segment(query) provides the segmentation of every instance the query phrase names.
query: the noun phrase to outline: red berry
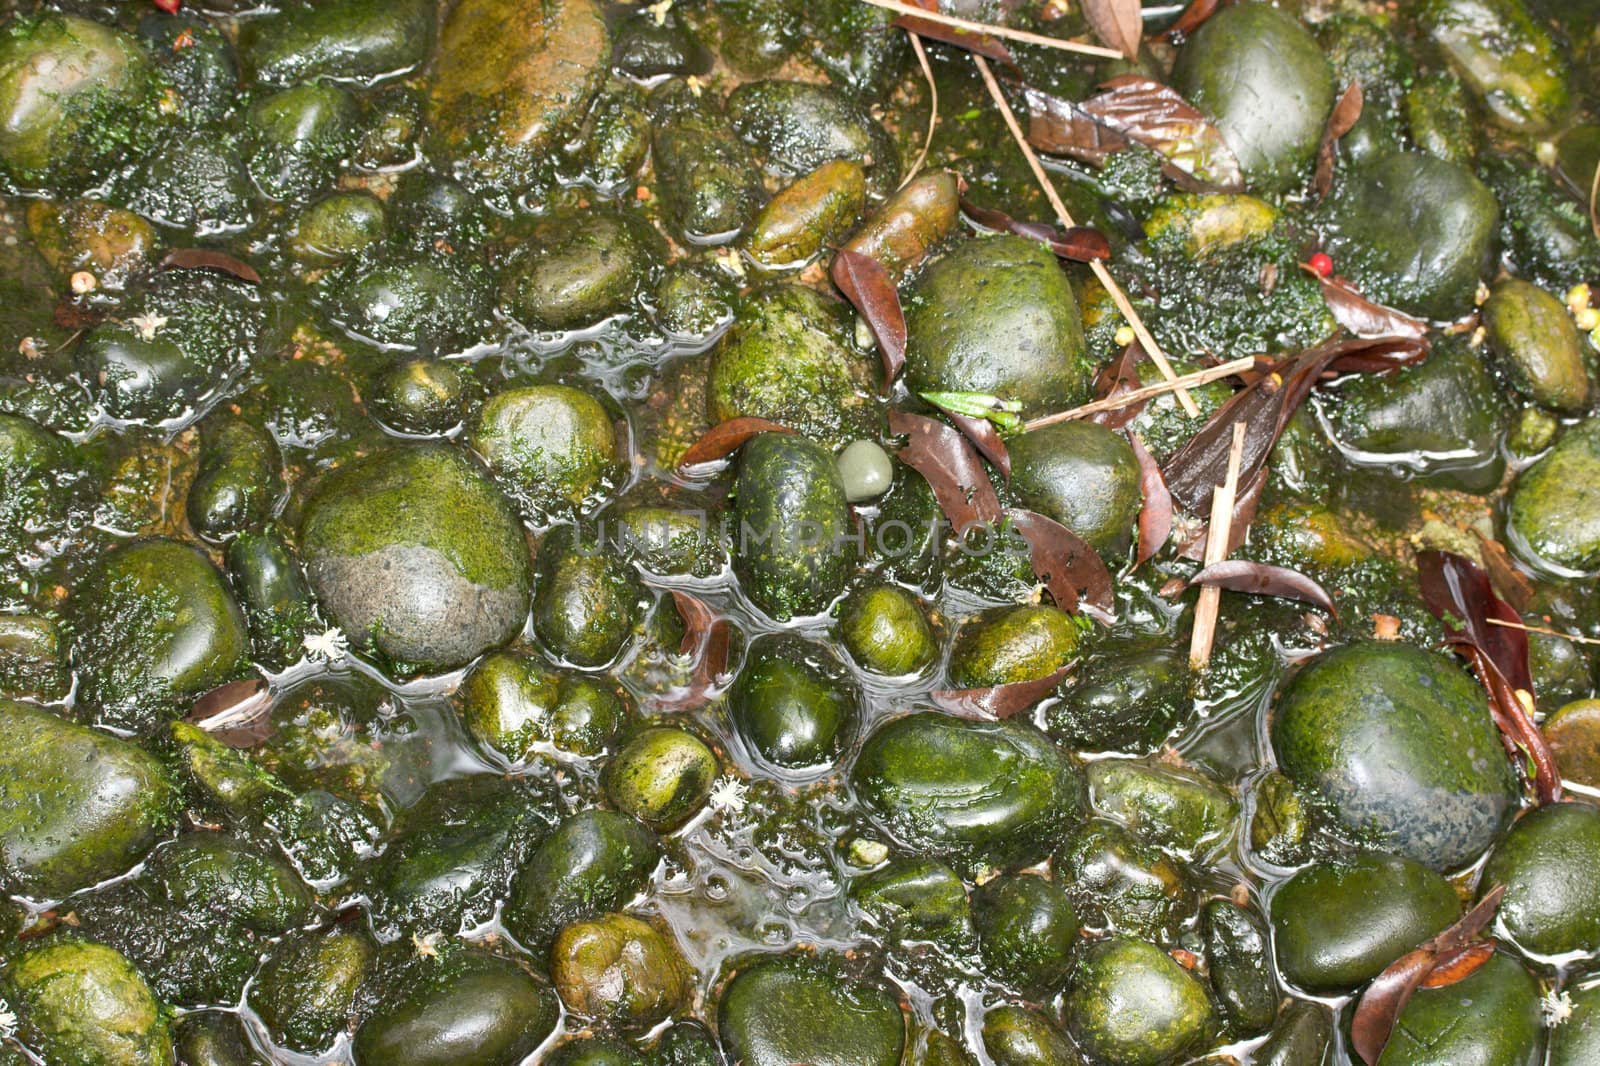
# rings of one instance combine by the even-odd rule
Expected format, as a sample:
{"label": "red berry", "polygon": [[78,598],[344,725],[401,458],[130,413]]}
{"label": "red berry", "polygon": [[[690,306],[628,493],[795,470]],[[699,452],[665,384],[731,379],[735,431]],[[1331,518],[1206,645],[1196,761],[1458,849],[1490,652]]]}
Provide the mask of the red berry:
{"label": "red berry", "polygon": [[180,7],[180,0],[153,0],[154,6],[163,11],[169,14],[176,14]]}
{"label": "red berry", "polygon": [[1317,252],[1311,256],[1308,265],[1319,277],[1327,278],[1333,274],[1333,262],[1330,256],[1323,252]]}

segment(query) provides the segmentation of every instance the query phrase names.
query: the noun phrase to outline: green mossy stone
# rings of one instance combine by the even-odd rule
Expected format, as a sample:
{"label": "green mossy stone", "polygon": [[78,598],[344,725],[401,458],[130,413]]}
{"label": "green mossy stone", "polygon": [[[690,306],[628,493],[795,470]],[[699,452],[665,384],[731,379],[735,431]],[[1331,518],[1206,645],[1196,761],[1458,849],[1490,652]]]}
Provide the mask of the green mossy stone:
{"label": "green mossy stone", "polygon": [[1512,487],[1507,504],[1508,542],[1518,555],[1535,567],[1565,575],[1584,575],[1600,570],[1600,419],[1590,418],[1566,430],[1550,451],[1522,473]]}
{"label": "green mossy stone", "polygon": [[175,789],[159,762],[132,744],[63,720],[41,708],[0,699],[0,722],[8,742],[0,753],[0,851],[9,890],[37,898],[55,898],[119,874],[139,860],[171,820]]}
{"label": "green mossy stone", "polygon": [[553,1031],[561,1014],[554,994],[515,962],[471,947],[444,951],[442,959],[417,957],[377,989],[375,1008],[356,1030],[353,1051],[357,1064],[379,1066],[515,1066],[533,1052]]}
{"label": "green mossy stone", "polygon": [[1294,783],[1322,797],[1339,823],[1383,847],[1438,869],[1453,869],[1471,862],[1491,844],[1517,805],[1518,786],[1488,713],[1483,692],[1473,678],[1444,655],[1395,642],[1348,645],[1319,655],[1302,668],[1279,697],[1270,733],[1280,767]]}
{"label": "green mossy stone", "polygon": [[237,594],[249,626],[253,659],[271,669],[280,669],[304,654],[303,640],[316,622],[316,613],[301,564],[277,530],[269,529],[258,532],[244,532],[234,537],[226,548],[226,564],[230,581]]}
{"label": "green mossy stone", "polygon": [[16,955],[4,973],[3,984],[7,999],[17,1014],[17,1035],[53,1066],[173,1066],[174,1054],[166,1016],[141,974],[121,955],[107,946],[88,942],[56,941]]}
{"label": "green mossy stone", "polygon": [[252,982],[248,995],[249,1006],[255,1011],[275,1042],[298,1052],[309,1053],[326,1050],[346,1028],[358,989],[370,970],[377,950],[363,931],[341,927],[329,931],[315,930],[291,935],[275,947]]}
{"label": "green mossy stone", "polygon": [[1582,1066],[1600,1059],[1600,984],[1591,984],[1586,987],[1570,988],[1565,992],[1571,1000],[1573,1013],[1565,1022],[1551,1027],[1548,1039],[1549,1051],[1547,1066]]}
{"label": "green mossy stone", "polygon": [[808,82],[772,80],[747,82],[733,90],[727,98],[727,115],[735,131],[767,157],[769,168],[785,174],[804,174],[831,160],[853,160],[867,169],[873,191],[886,193],[897,186],[900,160],[893,139],[862,105],[832,86]]}
{"label": "green mossy stone", "polygon": [[1588,189],[1597,161],[1589,160],[1579,175],[1570,173],[1563,182],[1527,153],[1505,152],[1492,154],[1480,163],[1480,175],[1491,187],[1501,207],[1500,242],[1519,277],[1561,294],[1580,281],[1600,275],[1600,238],[1595,234],[1587,212]]}
{"label": "green mossy stone", "polygon": [[1419,863],[1398,856],[1367,853],[1342,862],[1321,863],[1307,867],[1286,882],[1272,898],[1271,917],[1279,966],[1286,979],[1317,995],[1351,990],[1378,974],[1393,961],[1454,922],[1461,914],[1460,899],[1445,878]]}
{"label": "green mossy stone", "polygon": [[1271,939],[1266,923],[1251,910],[1229,900],[1212,899],[1202,907],[1200,925],[1212,990],[1230,1032],[1250,1037],[1265,1032],[1272,1024],[1278,1011],[1279,991],[1273,973]]}
{"label": "green mossy stone", "polygon": [[1205,22],[1180,51],[1172,82],[1183,95],[1216,123],[1252,185],[1271,191],[1284,190],[1302,178],[1316,151],[1326,119],[1333,106],[1335,88],[1332,70],[1313,36],[1293,14],[1262,2],[1235,5]]}
{"label": "green mossy stone", "polygon": [[1023,505],[1063,524],[1084,539],[1101,554],[1112,558],[1128,551],[1131,530],[1142,506],[1139,465],[1132,448],[1124,436],[1089,421],[1066,421],[1011,437],[1006,443],[1012,466],[1011,487]]}
{"label": "green mossy stone", "polygon": [[1591,953],[1600,947],[1600,809],[1584,802],[1566,802],[1529,810],[1520,817],[1490,855],[1480,879],[1481,892],[1502,884],[1507,889],[1497,914],[1502,927],[1522,950],[1539,955],[1555,956],[1578,952]]}
{"label": "green mossy stone", "polygon": [[209,540],[218,541],[261,525],[269,518],[283,491],[282,462],[276,444],[268,433],[244,419],[223,416],[210,418],[202,426],[199,465],[185,501],[190,528]]}
{"label": "green mossy stone", "polygon": [[1145,843],[1118,824],[1100,819],[1090,819],[1073,827],[1052,860],[1053,871],[1089,928],[1108,928],[1153,939],[1170,940],[1193,911],[1193,888],[1183,870],[1160,849]]}
{"label": "green mossy stone", "polygon": [[908,337],[906,378],[913,391],[967,391],[991,394],[1022,404],[1026,416],[1065,409],[1088,399],[1094,367],[1086,349],[1077,303],[1067,278],[1048,248],[1036,241],[1009,234],[966,240],[926,265],[912,282],[905,303]]}
{"label": "green mossy stone", "polygon": [[811,770],[831,763],[850,740],[856,716],[856,694],[842,665],[826,647],[787,634],[761,638],[747,651],[746,660],[730,691],[728,703],[731,719],[740,736],[763,760],[788,770]]}
{"label": "green mossy stone", "polygon": [[538,950],[548,946],[563,926],[620,908],[645,886],[661,855],[661,846],[654,833],[634,819],[614,812],[593,810],[566,818],[540,846],[518,873],[503,917],[508,929],[523,944]]}
{"label": "green mossy stone", "polygon": [[1496,954],[1483,966],[1460,982],[1435,989],[1419,988],[1401,1011],[1391,1038],[1374,1066],[1530,1066],[1543,1062],[1545,1034],[1541,1016],[1539,983],[1515,960],[1504,954]]}
{"label": "green mossy stone", "polygon": [[1138,836],[1161,847],[1189,856],[1202,856],[1230,840],[1239,811],[1238,803],[1223,784],[1199,770],[1155,761],[1104,759],[1090,763],[1086,770],[1090,808],[1098,814],[1121,821]]}
{"label": "green mossy stone", "polygon": [[1190,691],[1192,676],[1184,656],[1164,646],[1137,646],[1107,650],[1087,659],[1076,672],[1077,680],[1047,712],[1047,726],[1051,736],[1075,749],[1094,751],[1123,751],[1140,755],[1154,750],[1193,709]]}
{"label": "green mossy stone", "polygon": [[1120,1066],[1161,1066],[1194,1050],[1215,1025],[1214,1012],[1202,984],[1156,945],[1120,936],[1093,943],[1083,953],[1065,1002],[1063,1016],[1079,1046],[1096,1061]]}
{"label": "green mossy stone", "polygon": [[0,690],[24,699],[52,702],[65,696],[69,687],[64,642],[59,626],[51,619],[37,614],[0,614]]}
{"label": "green mossy stone", "polygon": [[490,292],[481,272],[463,257],[431,249],[411,251],[393,244],[374,244],[324,276],[317,286],[332,321],[356,338],[392,349],[435,355],[453,354],[481,339],[492,318]]}
{"label": "green mossy stone", "polygon": [[1327,1061],[1333,1038],[1333,1025],[1326,1006],[1298,1000],[1286,1007],[1269,1035],[1252,1056],[1256,1066],[1323,1066]]}
{"label": "green mossy stone", "polygon": [[260,1054],[250,1045],[241,1020],[237,1015],[219,1010],[208,1010],[187,1014],[173,1023],[174,1041],[178,1062],[185,1066],[268,1066]]}
{"label": "green mossy stone", "polygon": [[455,363],[433,359],[415,359],[399,362],[380,377],[373,394],[368,400],[369,410],[385,427],[405,434],[419,436],[442,436],[461,423],[470,380]]}
{"label": "green mossy stone", "polygon": [[489,398],[473,419],[466,439],[493,471],[538,518],[589,510],[620,475],[616,430],[608,410],[588,392],[566,385],[531,385],[500,392]]}
{"label": "green mossy stone", "polygon": [[1388,469],[1400,465],[1446,487],[1481,492],[1492,491],[1501,481],[1505,465],[1499,451],[1509,417],[1498,385],[1474,350],[1462,344],[1441,342],[1423,363],[1388,374],[1365,376],[1340,389],[1330,416],[1334,439],[1352,452],[1358,461]]}
{"label": "green mossy stone", "polygon": [[613,806],[659,832],[671,832],[693,817],[704,806],[721,768],[714,752],[701,739],[688,731],[668,726],[655,726],[640,731],[606,765],[601,779],[606,794]]}
{"label": "green mossy stone", "polygon": [[480,467],[457,451],[440,445],[385,450],[340,469],[325,481],[306,507],[300,538],[309,579],[326,611],[355,643],[417,671],[439,670],[461,665],[520,632],[527,616],[532,585],[531,565],[523,533],[511,505]]}
{"label": "green mossy stone", "polygon": [[468,0],[455,6],[443,22],[430,85],[429,120],[434,133],[430,153],[471,184],[505,190],[524,187],[545,164],[560,135],[575,125],[604,80],[611,54],[611,39],[599,4],[591,0],[543,0],[531,5],[514,0]]}
{"label": "green mossy stone", "polygon": [[316,265],[327,265],[341,261],[382,239],[387,229],[383,203],[365,192],[339,192],[319,200],[300,215],[290,240],[290,247],[301,260]]}
{"label": "green mossy stone", "polygon": [[102,289],[121,290],[129,279],[149,267],[158,241],[152,224],[130,211],[83,198],[64,202],[41,200],[31,202],[26,211],[27,228],[36,248],[63,282],[80,269],[95,275]]}
{"label": "green mossy stone", "polygon": [[610,914],[567,926],[559,934],[552,949],[551,978],[564,1003],[576,1016],[635,1030],[649,1029],[686,1007],[693,990],[692,970],[671,935],[640,919],[624,914]]}
{"label": "green mossy stone", "polygon": [[756,217],[744,242],[745,252],[760,266],[775,268],[796,266],[813,258],[826,247],[836,244],[859,221],[866,194],[865,177],[859,163],[834,159],[817,167],[774,196]]}
{"label": "green mossy stone", "polygon": [[1419,149],[1434,157],[1458,164],[1469,165],[1478,152],[1482,131],[1475,124],[1461,121],[1463,115],[1470,114],[1471,104],[1464,85],[1451,71],[1439,71],[1417,78],[1405,94],[1404,103],[1405,120],[1413,141]]}
{"label": "green mossy stone", "polygon": [[1056,884],[1039,875],[1003,875],[985,883],[974,892],[972,900],[973,923],[979,935],[982,955],[990,974],[1009,984],[1029,1000],[1047,998],[1066,983],[1078,941],[1079,915],[1066,893]]}
{"label": "green mossy stone", "polygon": [[938,649],[933,632],[919,599],[906,589],[891,585],[878,585],[852,592],[843,603],[838,628],[839,638],[855,662],[872,673],[893,677],[920,673],[937,657]]}
{"label": "green mossy stone", "polygon": [[425,0],[337,0],[331,3],[292,5],[270,18],[249,21],[242,51],[258,82],[281,85],[324,79],[367,85],[408,72],[426,60],[432,49],[437,11]]}
{"label": "green mossy stone", "polygon": [[835,448],[859,436],[871,436],[877,373],[868,357],[852,348],[845,306],[803,286],[784,284],[756,290],[742,301],[733,325],[713,352],[709,373],[707,413],[714,424],[737,417],[763,417]]}
{"label": "green mossy stone", "polygon": [[359,104],[352,94],[338,86],[306,83],[257,100],[249,110],[249,150],[245,162],[256,187],[273,200],[288,201],[299,200],[332,183],[340,161],[354,145],[360,119]]}
{"label": "green mossy stone", "polygon": [[124,729],[149,730],[165,715],[174,716],[188,700],[240,675],[246,664],[250,646],[245,620],[223,576],[204,554],[192,547],[172,540],[156,539],[128,543],[107,554],[80,604],[74,657],[82,663],[80,697],[100,721]]}
{"label": "green mossy stone", "polygon": [[884,829],[908,847],[968,871],[986,865],[1005,867],[1026,865],[1046,855],[1066,823],[1079,810],[1081,785],[1072,763],[1039,732],[1019,720],[971,721],[932,712],[921,712],[894,719],[874,732],[863,745],[851,775],[857,794]]}
{"label": "green mossy stone", "polygon": [[796,1062],[815,1066],[898,1066],[905,1044],[905,1022],[895,997],[879,986],[840,975],[823,962],[804,958],[774,957],[741,968],[724,989],[717,1007],[718,1033],[730,1059],[748,1066],[793,1066]]}
{"label": "green mossy stone", "polygon": [[1073,661],[1083,629],[1070,616],[1055,607],[1026,605],[990,609],[969,620],[957,632],[950,655],[949,672],[952,683],[957,687],[972,688],[1041,679]]}
{"label": "green mossy stone", "polygon": [[1583,342],[1564,303],[1549,293],[1523,280],[1509,279],[1496,285],[1482,311],[1489,344],[1506,368],[1515,389],[1539,403],[1568,413],[1586,409],[1592,390],[1584,354]]}
{"label": "green mossy stone", "polygon": [[251,224],[255,216],[254,191],[243,157],[236,146],[207,132],[178,135],[149,155],[137,178],[139,183],[125,191],[128,206],[147,218],[164,225],[188,231],[233,232]]}
{"label": "green mossy stone", "polygon": [[624,559],[605,550],[575,527],[561,526],[547,535],[540,548],[537,563],[539,575],[532,613],[533,631],[544,648],[562,661],[582,667],[599,667],[614,661],[633,634],[648,597],[634,569]]}
{"label": "green mossy stone", "polygon": [[990,1010],[984,1015],[982,1033],[984,1049],[996,1066],[1081,1066],[1083,1060],[1064,1033],[1039,1012],[1022,1007],[1005,1005]]}
{"label": "green mossy stone", "polygon": [[1342,274],[1353,280],[1367,297],[1425,317],[1448,320],[1468,311],[1492,247],[1499,214],[1495,196],[1468,169],[1443,160],[1411,152],[1397,152],[1349,175],[1327,207],[1329,224],[1322,244]]}
{"label": "green mossy stone", "polygon": [[674,232],[688,243],[698,245],[723,243],[738,235],[767,198],[761,174],[750,148],[742,141],[714,104],[699,101],[683,80],[671,80],[656,88],[648,99],[653,121],[652,155],[665,214]]}
{"label": "green mossy stone", "polygon": [[1516,135],[1530,135],[1547,131],[1564,118],[1571,104],[1570,73],[1564,54],[1547,28],[1532,16],[1520,0],[1425,0],[1411,12],[1422,30],[1442,52],[1467,86],[1471,88],[1496,124]]}
{"label": "green mossy stone", "polygon": [[565,330],[584,328],[630,309],[650,282],[654,264],[665,257],[665,243],[639,214],[609,209],[558,210],[534,222],[507,259],[500,282],[499,303],[513,318],[532,329]]}
{"label": "green mossy stone", "polygon": [[919,264],[931,250],[953,232],[960,218],[958,178],[949,170],[926,171],[912,178],[884,202],[850,237],[843,247],[878,261],[897,283]]}
{"label": "green mossy stone", "polygon": [[797,434],[762,433],[743,446],[734,488],[735,548],[733,566],[744,592],[755,606],[778,622],[822,612],[843,590],[852,562],[846,537],[849,522],[848,505],[832,454],[820,445]]}
{"label": "green mossy stone", "polygon": [[598,678],[554,669],[543,660],[515,650],[491,653],[474,666],[457,691],[458,708],[464,725],[475,740],[513,761],[530,760],[543,744],[551,744],[560,751],[591,758],[604,755],[633,712],[625,692]]}
{"label": "green mossy stone", "polygon": [[851,885],[850,898],[878,926],[894,934],[906,934],[916,937],[934,937],[950,933],[960,934],[969,928],[970,913],[967,890],[960,876],[945,864],[929,859],[906,858],[892,860],[882,867],[858,878]]}
{"label": "green mossy stone", "polygon": [[155,143],[165,123],[160,111],[165,82],[137,39],[108,26],[75,16],[13,16],[0,31],[0,163],[15,181],[25,186],[82,185],[142,153]]}
{"label": "green mossy stone", "polygon": [[172,904],[224,913],[252,931],[275,936],[310,917],[315,904],[313,893],[284,860],[219,832],[187,833],[157,850],[146,865],[145,876],[160,887],[162,897]]}
{"label": "green mossy stone", "polygon": [[1589,787],[1600,787],[1600,699],[1582,699],[1565,704],[1547,718],[1542,728],[1564,778]]}

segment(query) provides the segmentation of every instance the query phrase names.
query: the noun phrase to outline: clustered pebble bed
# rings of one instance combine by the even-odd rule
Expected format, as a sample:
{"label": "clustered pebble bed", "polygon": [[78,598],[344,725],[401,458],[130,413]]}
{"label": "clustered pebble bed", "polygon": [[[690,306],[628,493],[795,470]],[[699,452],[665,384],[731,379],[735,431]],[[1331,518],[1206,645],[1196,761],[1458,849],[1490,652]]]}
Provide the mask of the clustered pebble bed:
{"label": "clustered pebble bed", "polygon": [[[0,1063],[57,1066],[1164,1066],[1594,1066],[1600,1056],[1600,290],[1600,5],[1594,0],[1281,1],[945,0],[924,19],[853,0],[272,0],[11,2],[0,35]],[[1234,361],[1186,389],[1129,394]],[[940,12],[1037,39],[951,28]],[[1041,157],[1059,212],[1013,133]]]}

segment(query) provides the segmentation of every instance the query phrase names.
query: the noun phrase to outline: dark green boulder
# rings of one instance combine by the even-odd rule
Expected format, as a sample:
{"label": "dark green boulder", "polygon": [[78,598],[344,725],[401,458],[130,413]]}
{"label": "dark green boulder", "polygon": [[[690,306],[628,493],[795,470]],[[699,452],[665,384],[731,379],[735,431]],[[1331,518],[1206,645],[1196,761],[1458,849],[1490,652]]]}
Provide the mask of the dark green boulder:
{"label": "dark green boulder", "polygon": [[1098,553],[1112,558],[1126,551],[1142,504],[1139,464],[1125,436],[1089,421],[1065,421],[1016,436],[1006,442],[1012,465],[1011,486],[1021,504],[1061,523],[1090,543]]}
{"label": "dark green boulder", "polygon": [[734,516],[737,520],[733,566],[745,594],[760,609],[777,621],[819,613],[842,592],[850,567],[849,542],[845,539],[849,518],[845,492],[831,454],[821,446],[797,434],[763,433],[743,446],[734,491]]}
{"label": "dark green boulder", "polygon": [[1393,1034],[1375,1066],[1531,1066],[1543,1062],[1545,1034],[1541,1019],[1539,983],[1517,961],[1505,954],[1496,954],[1483,966],[1456,984],[1416,991],[1399,1015]]}
{"label": "dark green boulder", "polygon": [[1529,810],[1518,819],[1490,855],[1480,879],[1480,894],[1499,884],[1507,891],[1497,912],[1501,926],[1522,950],[1547,957],[1600,950],[1600,809],[1583,802],[1564,802]]}
{"label": "dark green boulder", "polygon": [[1078,965],[1063,1008],[1064,1018],[1079,1047],[1098,1062],[1127,1066],[1162,1066],[1195,1050],[1216,1024],[1213,1009],[1201,982],[1155,945],[1119,935],[1087,946]]}
{"label": "dark green boulder", "polygon": [[894,996],[876,984],[842,975],[826,962],[799,957],[772,957],[741,968],[724,989],[717,1007],[718,1034],[730,1060],[752,1066],[897,1066],[905,1043],[905,1021]]}
{"label": "dark green boulder", "polygon": [[812,769],[832,762],[850,739],[856,715],[856,695],[841,664],[825,647],[788,635],[774,635],[754,643],[728,696],[731,718],[741,737],[762,759],[781,767],[797,770]]}
{"label": "dark green boulder", "polygon": [[1526,562],[1563,576],[1585,575],[1600,569],[1600,419],[1590,418],[1568,429],[1549,452],[1521,473],[1510,492],[1507,515],[1508,543]]}

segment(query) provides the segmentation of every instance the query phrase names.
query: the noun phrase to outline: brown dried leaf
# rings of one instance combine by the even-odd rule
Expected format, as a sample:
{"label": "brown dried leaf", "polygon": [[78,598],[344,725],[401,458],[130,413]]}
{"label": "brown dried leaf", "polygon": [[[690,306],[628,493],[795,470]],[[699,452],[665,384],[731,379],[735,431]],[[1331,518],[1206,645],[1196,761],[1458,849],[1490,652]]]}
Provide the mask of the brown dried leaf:
{"label": "brown dried leaf", "polygon": [[1045,223],[1017,220],[1005,212],[997,209],[984,207],[962,198],[960,202],[963,212],[976,223],[988,229],[1000,232],[1008,232],[1047,244],[1058,257],[1076,262],[1086,262],[1109,259],[1111,252],[1109,240],[1098,229],[1080,226],[1062,230]]}
{"label": "brown dried leaf", "polygon": [[1486,536],[1474,527],[1472,531],[1478,541],[1485,569],[1496,592],[1519,614],[1526,610],[1535,593],[1532,582],[1515,563],[1507,549],[1497,541]]}
{"label": "brown dried leaf", "polygon": [[184,719],[204,730],[229,747],[243,749],[254,747],[274,734],[275,726],[271,718],[272,698],[269,685],[263,678],[254,678],[226,683],[209,691],[194,703]]}
{"label": "brown dried leaf", "polygon": [[1249,483],[1263,466],[1290,419],[1325,373],[1352,373],[1394,369],[1422,358],[1430,350],[1425,338],[1392,336],[1331,342],[1278,360],[1270,371],[1248,384],[1219,408],[1205,426],[1167,461],[1164,472],[1169,490],[1181,505],[1194,514],[1208,515],[1212,492],[1226,478],[1234,423],[1243,422],[1247,428],[1239,483]]}
{"label": "brown dried leaf", "polygon": [[1420,983],[1427,978],[1441,957],[1453,955],[1472,941],[1491,922],[1505,891],[1504,886],[1497,885],[1461,919],[1438,935],[1394,962],[1374,979],[1359,999],[1351,1022],[1351,1043],[1362,1060],[1372,1066],[1377,1063],[1405,1006]]}
{"label": "brown dried leaf", "polygon": [[1157,553],[1165,544],[1169,538],[1173,522],[1173,503],[1159,467],[1137,434],[1129,432],[1128,437],[1140,469],[1140,479],[1143,501],[1138,521],[1138,545],[1133,569],[1137,569]]}
{"label": "brown dried leaf", "polygon": [[830,271],[833,281],[866,322],[878,344],[884,372],[884,389],[889,389],[904,367],[907,336],[907,328],[897,289],[885,268],[874,258],[842,247],[835,254]]}
{"label": "brown dried leaf", "polygon": [[1101,159],[1115,149],[1117,139],[1088,128],[1096,125],[1156,151],[1179,172],[1215,188],[1235,190],[1243,186],[1241,166],[1217,127],[1171,87],[1137,74],[1123,74],[1104,83],[1100,92],[1077,105],[1028,86],[1024,89],[1030,117],[1028,141],[1042,151],[1085,158],[1084,151],[1100,153]]}
{"label": "brown dried leaf", "polygon": [[1015,71],[1015,60],[1007,47],[999,38],[987,33],[977,33],[916,16],[902,14],[893,20],[893,25],[925,38],[936,40],[993,60]]}
{"label": "brown dried leaf", "polygon": [[1001,508],[993,486],[981,461],[964,436],[954,428],[933,418],[893,410],[888,417],[891,433],[908,437],[908,444],[899,450],[898,457],[922,475],[930,485],[945,515],[959,535],[975,525],[997,523],[1001,515]]}
{"label": "brown dried leaf", "polygon": [[1226,560],[1206,567],[1190,579],[1189,585],[1211,586],[1245,593],[1291,599],[1312,604],[1337,619],[1337,610],[1329,594],[1314,580],[1293,569],[1247,560]]}
{"label": "brown dried leaf", "polygon": [[[1136,366],[1146,356],[1142,345],[1136,340],[1125,347],[1119,356],[1100,370],[1094,384],[1094,400],[1099,401],[1134,391],[1142,386]],[[1137,419],[1149,402],[1142,401],[1089,415],[1088,419],[1113,430],[1121,430]]]}
{"label": "brown dried leaf", "polygon": [[1486,964],[1496,951],[1497,943],[1492,939],[1482,942],[1466,945],[1447,955],[1441,956],[1421,983],[1421,988],[1432,989],[1447,987],[1463,980]]}
{"label": "brown dried leaf", "polygon": [[190,248],[170,250],[160,263],[161,269],[201,269],[224,273],[243,281],[258,285],[262,283],[262,278],[252,266],[227,253],[212,249]]}
{"label": "brown dried leaf", "polygon": [[52,318],[55,325],[65,330],[78,331],[94,327],[106,318],[106,313],[99,308],[68,298],[62,298],[54,305]]}
{"label": "brown dried leaf", "polygon": [[1140,0],[1082,0],[1083,13],[1091,28],[1104,44],[1120,51],[1130,60],[1137,60],[1143,32],[1142,10]]}
{"label": "brown dried leaf", "polygon": [[[1229,540],[1223,555],[1231,555],[1242,546],[1253,523],[1269,473],[1269,467],[1263,466],[1249,484],[1237,491],[1229,533]],[[1178,551],[1179,557],[1198,562],[1204,561],[1206,541],[1209,535],[1209,523],[1200,523],[1191,536],[1180,544]]]}
{"label": "brown dried leaf", "polygon": [[1012,509],[1006,512],[1014,527],[1029,544],[1031,562],[1036,576],[1046,587],[1059,608],[1069,612],[1081,612],[1108,626],[1115,619],[1115,597],[1111,574],[1095,550],[1078,535],[1060,523],[1030,510]]}
{"label": "brown dried leaf", "polygon": [[690,657],[691,667],[689,683],[681,693],[653,701],[657,709],[683,711],[698,709],[708,703],[719,686],[726,682],[731,649],[733,628],[730,620],[719,615],[699,597],[681,589],[670,588],[674,604],[685,626],[685,633],[679,648],[679,654]]}
{"label": "brown dried leaf", "polygon": [[1369,300],[1342,278],[1319,278],[1323,297],[1335,321],[1350,333],[1363,338],[1390,336],[1422,337],[1428,332],[1428,326],[1422,320]]}
{"label": "brown dried leaf", "polygon": [[993,466],[1009,481],[1011,474],[1011,463],[1008,451],[996,425],[990,419],[971,416],[946,410],[946,416]]}
{"label": "brown dried leaf", "polygon": [[987,719],[1008,718],[1028,709],[1050,694],[1069,673],[1072,665],[1062,667],[1045,677],[1033,680],[977,688],[936,690],[930,693],[930,700],[940,709],[962,717]]}
{"label": "brown dried leaf", "polygon": [[1360,117],[1364,101],[1362,88],[1359,81],[1353,81],[1346,88],[1335,105],[1326,122],[1317,151],[1313,190],[1318,200],[1326,196],[1332,188],[1337,142],[1351,130]]}
{"label": "brown dried leaf", "polygon": [[738,450],[742,445],[761,433],[770,432],[793,433],[791,429],[765,419],[746,415],[727,420],[711,428],[685,452],[679,463],[680,470],[722,460]]}

